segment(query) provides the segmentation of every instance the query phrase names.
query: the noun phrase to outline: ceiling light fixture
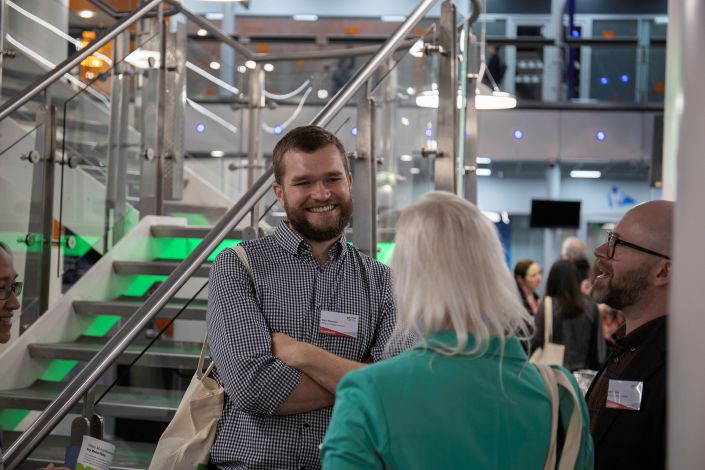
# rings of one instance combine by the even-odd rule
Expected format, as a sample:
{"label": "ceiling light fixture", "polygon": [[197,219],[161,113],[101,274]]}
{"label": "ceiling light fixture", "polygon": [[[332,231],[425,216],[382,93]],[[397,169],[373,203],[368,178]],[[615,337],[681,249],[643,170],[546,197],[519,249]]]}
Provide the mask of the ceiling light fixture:
{"label": "ceiling light fixture", "polygon": [[297,15],[293,15],[293,19],[297,21],[317,21],[318,19],[318,15],[312,14],[295,14]]}
{"label": "ceiling light fixture", "polygon": [[571,178],[581,178],[596,179],[601,177],[601,171],[579,170],[573,170],[569,173]]}
{"label": "ceiling light fixture", "polygon": [[77,12],[77,13],[80,18],[87,19],[95,18],[96,14],[94,11],[89,10],[81,10]]}

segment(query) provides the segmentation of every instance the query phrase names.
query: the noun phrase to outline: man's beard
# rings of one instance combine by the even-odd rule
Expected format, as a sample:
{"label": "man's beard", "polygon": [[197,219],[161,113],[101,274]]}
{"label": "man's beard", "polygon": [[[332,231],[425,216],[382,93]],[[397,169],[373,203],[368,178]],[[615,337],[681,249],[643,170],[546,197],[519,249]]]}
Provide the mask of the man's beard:
{"label": "man's beard", "polygon": [[[339,237],[347,226],[352,215],[353,207],[351,197],[346,200],[335,201],[331,201],[326,204],[336,204],[339,210],[339,216],[324,226],[317,227],[310,223],[307,217],[308,211],[304,208],[291,208],[284,195],[284,208],[286,212],[288,220],[293,229],[301,235],[304,239],[317,242],[321,242],[330,240]],[[326,205],[321,203],[319,206]]]}
{"label": "man's beard", "polygon": [[649,271],[642,268],[637,268],[625,274],[619,282],[616,282],[611,272],[606,287],[601,287],[593,286],[591,293],[592,298],[598,303],[603,303],[617,310],[621,310],[636,303],[640,296],[649,286]]}

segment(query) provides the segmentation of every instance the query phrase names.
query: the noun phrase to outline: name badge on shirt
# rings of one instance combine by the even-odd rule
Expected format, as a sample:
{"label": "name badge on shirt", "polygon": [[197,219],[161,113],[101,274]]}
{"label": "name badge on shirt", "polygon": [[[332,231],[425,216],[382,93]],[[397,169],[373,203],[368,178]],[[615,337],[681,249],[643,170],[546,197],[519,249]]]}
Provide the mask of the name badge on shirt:
{"label": "name badge on shirt", "polygon": [[351,314],[347,314],[324,310],[322,310],[320,314],[320,322],[319,329],[320,333],[329,335],[349,337],[354,338],[358,338],[358,331],[359,315]]}
{"label": "name badge on shirt", "polygon": [[605,408],[628,410],[640,410],[641,401],[643,392],[643,382],[638,381],[609,380],[606,403]]}

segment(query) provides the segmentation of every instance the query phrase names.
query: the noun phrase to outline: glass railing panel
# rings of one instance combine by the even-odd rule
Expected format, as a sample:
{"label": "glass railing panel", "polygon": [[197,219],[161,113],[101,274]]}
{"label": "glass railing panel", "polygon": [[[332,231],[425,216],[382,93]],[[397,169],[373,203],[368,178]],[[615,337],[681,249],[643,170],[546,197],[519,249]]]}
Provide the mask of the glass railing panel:
{"label": "glass railing panel", "polygon": [[[6,48],[15,52],[16,57],[4,61],[2,101],[15,96],[32,82],[116,24],[116,19],[104,13],[87,2],[84,9],[70,11],[66,3],[58,0],[50,0],[34,3],[8,0],[5,7],[8,17],[8,29],[4,39]],[[112,44],[108,44],[82,62],[80,66],[66,74],[66,80],[74,85],[90,82],[93,78],[107,71],[111,67],[112,52]]]}
{"label": "glass railing panel", "polygon": [[18,127],[11,129],[7,127],[7,134],[2,137],[14,140],[0,155],[0,198],[3,202],[0,208],[0,239],[11,251],[14,268],[18,275],[18,280],[26,283],[27,288],[17,297],[22,306],[15,314],[11,331],[11,341],[19,336],[21,324],[26,326],[38,316],[39,288],[38,284],[42,271],[42,240],[44,235],[42,226],[41,209],[45,194],[43,184],[43,179],[47,164],[45,162],[46,155],[44,138],[45,134],[43,125],[37,125],[28,130]]}
{"label": "glass railing panel", "polygon": [[[139,220],[138,204],[140,195],[141,139],[142,126],[139,122],[139,112],[134,109],[135,97],[140,92],[138,84],[143,83],[145,70],[132,65],[132,58],[113,63],[113,68],[95,78],[89,85],[67,97],[59,109],[58,136],[58,149],[63,162],[58,179],[54,211],[60,224],[61,231],[58,258],[58,272],[63,284],[62,292],[67,290]],[[155,38],[142,36],[141,42],[132,42],[135,50]],[[122,72],[120,76],[113,75],[113,69]]]}
{"label": "glass railing panel", "polygon": [[[424,150],[432,151],[437,148],[438,129],[437,124],[438,106],[439,56],[418,54],[418,47],[398,51],[377,83],[372,94],[375,101],[375,142],[377,161],[377,239],[381,242],[391,242],[399,215],[403,209],[417,200],[424,194],[434,189],[434,154],[425,154]],[[433,31],[429,30],[422,41],[432,42]]]}

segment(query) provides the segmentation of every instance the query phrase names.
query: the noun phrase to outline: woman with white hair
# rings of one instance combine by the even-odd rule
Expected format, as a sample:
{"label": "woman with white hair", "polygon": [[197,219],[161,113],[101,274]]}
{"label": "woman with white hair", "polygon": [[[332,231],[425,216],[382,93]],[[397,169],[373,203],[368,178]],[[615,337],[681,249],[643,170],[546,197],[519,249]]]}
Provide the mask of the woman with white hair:
{"label": "woman with white hair", "polygon": [[[526,337],[531,318],[520,302],[512,276],[505,264],[502,248],[494,226],[474,205],[450,193],[433,192],[405,210],[399,220],[392,264],[398,313],[397,325],[389,346],[412,331],[424,339],[412,349],[397,356],[347,374],[338,386],[332,420],[322,446],[321,456],[323,469],[367,468],[373,469],[486,468],[542,469],[548,460],[552,421],[551,398],[538,369],[529,363],[517,334]],[[583,418],[580,436],[571,443],[578,445],[575,469],[593,469],[593,448],[589,433],[586,407],[575,380],[562,368],[579,399],[578,416]],[[560,411],[565,425],[574,408],[568,389],[561,389]]]}

